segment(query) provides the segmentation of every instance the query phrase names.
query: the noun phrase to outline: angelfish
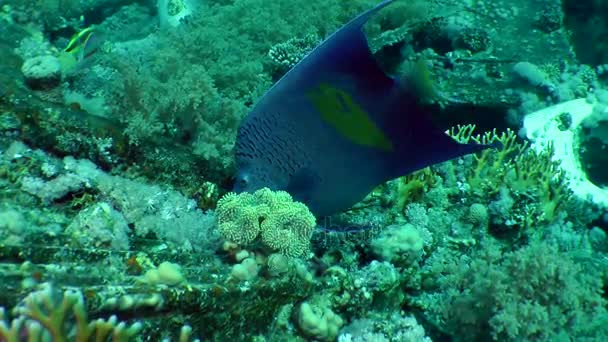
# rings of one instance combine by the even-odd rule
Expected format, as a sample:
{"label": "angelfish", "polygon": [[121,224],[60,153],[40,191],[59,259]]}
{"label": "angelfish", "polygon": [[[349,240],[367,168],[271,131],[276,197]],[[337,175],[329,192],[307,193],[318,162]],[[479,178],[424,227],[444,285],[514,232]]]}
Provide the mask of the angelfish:
{"label": "angelfish", "polygon": [[238,130],[235,153],[237,171],[234,192],[253,191],[263,187],[288,191],[295,200],[305,203],[316,216],[326,216],[345,210],[365,197],[373,188],[382,183],[430,165],[482,150],[489,146],[474,144],[460,144],[432,124],[429,111],[419,101],[419,89],[405,78],[398,79],[387,76],[374,59],[362,28],[371,16],[394,1],[386,0],[355,18],[330,36],[289,71],[265,93],[242,122]]}

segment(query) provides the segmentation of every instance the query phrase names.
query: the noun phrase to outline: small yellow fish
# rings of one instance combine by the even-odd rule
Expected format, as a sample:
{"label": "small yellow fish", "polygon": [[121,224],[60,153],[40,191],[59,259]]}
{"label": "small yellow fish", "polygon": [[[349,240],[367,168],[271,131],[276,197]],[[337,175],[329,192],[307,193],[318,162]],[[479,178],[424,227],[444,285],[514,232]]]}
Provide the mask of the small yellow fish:
{"label": "small yellow fish", "polygon": [[64,75],[73,73],[80,65],[83,61],[98,51],[101,45],[101,39],[98,39],[99,34],[94,26],[90,26],[74,34],[65,48],[61,52],[58,57],[62,66],[62,71]]}
{"label": "small yellow fish", "polygon": [[64,52],[71,53],[71,54],[80,55],[84,57],[85,49],[88,42],[92,36],[95,32],[95,26],[90,26],[80,31],[73,35],[68,44],[64,50]]}

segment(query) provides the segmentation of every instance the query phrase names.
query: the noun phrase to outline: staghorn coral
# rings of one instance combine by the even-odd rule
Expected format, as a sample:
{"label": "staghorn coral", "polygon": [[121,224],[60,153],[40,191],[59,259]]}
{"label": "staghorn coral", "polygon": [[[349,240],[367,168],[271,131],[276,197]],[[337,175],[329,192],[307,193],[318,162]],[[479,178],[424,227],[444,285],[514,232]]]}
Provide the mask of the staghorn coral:
{"label": "staghorn coral", "polygon": [[558,165],[552,159],[552,151],[551,147],[539,153],[528,148],[527,142],[518,143],[516,134],[511,130],[498,134],[496,130],[480,135],[472,134],[476,126],[470,125],[454,127],[449,134],[460,142],[467,142],[472,141],[477,143],[498,145],[496,150],[487,150],[471,157],[472,161],[468,171],[464,175],[467,184],[465,188],[478,198],[495,198],[497,202],[509,196],[514,197],[517,206],[502,212],[510,215],[509,221],[514,225],[526,228],[532,227],[539,222],[552,222],[558,219],[557,212],[571,201],[571,191],[567,188],[565,178]]}
{"label": "staghorn coral", "polygon": [[467,181],[473,191],[481,193],[488,190],[492,193],[498,192],[498,188],[491,186],[498,178],[503,178],[508,170],[511,168],[515,157],[525,151],[527,147],[527,142],[521,143],[517,143],[517,137],[512,130],[508,130],[499,134],[495,130],[479,135],[474,135],[475,125],[459,125],[455,128],[452,128],[449,133],[454,139],[461,143],[467,143],[472,142],[480,144],[495,145],[498,147],[496,150],[488,149],[472,156],[474,160],[471,170],[467,176]]}

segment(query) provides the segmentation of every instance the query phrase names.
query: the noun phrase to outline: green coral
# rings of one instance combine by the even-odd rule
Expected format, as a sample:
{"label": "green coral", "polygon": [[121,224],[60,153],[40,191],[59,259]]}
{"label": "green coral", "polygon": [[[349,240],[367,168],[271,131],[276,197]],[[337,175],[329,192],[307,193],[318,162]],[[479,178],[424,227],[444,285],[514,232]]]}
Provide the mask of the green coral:
{"label": "green coral", "polygon": [[484,193],[489,190],[493,194],[497,193],[499,189],[492,184],[500,184],[496,182],[499,178],[504,178],[506,174],[513,166],[514,158],[524,152],[527,147],[527,143],[521,144],[517,142],[517,137],[512,130],[508,130],[499,134],[494,130],[483,135],[474,135],[475,125],[456,126],[458,127],[450,129],[450,135],[456,140],[461,143],[473,143],[491,145],[499,145],[498,149],[487,149],[473,156],[474,160],[472,167],[467,176],[467,180],[472,189],[480,193]]}
{"label": "green coral", "polygon": [[25,333],[28,341],[45,341],[50,340],[59,342],[68,341],[84,342],[89,341],[107,341],[110,337],[112,341],[129,341],[142,327],[141,322],[128,326],[123,322],[118,322],[117,316],[113,316],[106,320],[100,319],[89,321],[87,317],[85,305],[82,293],[74,291],[67,291],[58,297],[50,286],[32,293],[25,298],[22,306],[18,306],[14,311],[19,316],[8,323],[4,320],[5,316],[4,309],[0,307],[0,340],[10,342],[22,341]]}
{"label": "green coral", "polygon": [[472,156],[473,160],[471,166],[465,176],[470,190],[474,195],[480,197],[497,196],[501,190],[507,188],[517,197],[518,203],[526,203],[533,199],[534,204],[527,204],[519,223],[522,227],[531,227],[542,221],[547,222],[553,222],[557,217],[557,212],[571,201],[571,191],[567,188],[565,176],[556,162],[552,160],[553,151],[551,146],[539,154],[528,148],[527,142],[519,143],[516,134],[511,130],[498,134],[496,130],[480,135],[473,135],[474,125],[465,125],[451,130],[450,135],[461,143],[471,142],[490,145],[500,145],[495,149],[488,149]]}
{"label": "green coral", "polygon": [[445,254],[436,256],[425,268],[431,271],[438,282],[440,291],[435,293],[425,293],[419,303],[425,307],[426,315],[445,331],[456,337],[456,341],[528,341],[532,340],[541,341],[578,340],[600,341],[608,338],[608,315],[606,299],[602,297],[602,271],[592,264],[575,259],[570,252],[561,252],[555,245],[537,241],[518,250],[507,252],[493,242],[486,240],[472,256],[460,256],[450,265]]}
{"label": "green coral", "polygon": [[273,62],[279,66],[284,71],[289,69],[296,65],[301,60],[321,41],[317,34],[313,33],[309,33],[301,38],[291,38],[284,42],[276,44],[269,50],[268,55]]}
{"label": "green coral", "polygon": [[286,256],[295,257],[305,256],[310,251],[310,240],[316,224],[315,218],[305,205],[299,202],[294,202],[291,196],[285,191],[272,191],[267,188],[263,188],[253,193],[228,193],[218,201],[217,210],[218,229],[224,238],[240,245],[251,244],[259,238],[263,245],[273,250],[277,250]]}

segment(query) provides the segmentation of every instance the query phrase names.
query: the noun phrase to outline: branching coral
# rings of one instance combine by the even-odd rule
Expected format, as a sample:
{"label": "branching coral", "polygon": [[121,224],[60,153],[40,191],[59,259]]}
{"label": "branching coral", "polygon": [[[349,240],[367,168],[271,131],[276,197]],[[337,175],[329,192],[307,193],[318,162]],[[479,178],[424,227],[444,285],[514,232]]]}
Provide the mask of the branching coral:
{"label": "branching coral", "polygon": [[141,329],[141,324],[137,323],[128,326],[123,322],[118,322],[117,317],[113,316],[106,320],[100,319],[89,321],[86,313],[82,294],[74,291],[66,291],[57,299],[50,286],[32,293],[25,298],[22,306],[18,306],[15,311],[19,316],[6,324],[4,310],[0,308],[0,340],[10,342],[17,342],[22,340],[24,333],[29,341],[44,341],[49,339],[56,342],[71,341],[81,342],[94,341],[106,341],[110,339],[114,341],[127,341]]}
{"label": "branching coral", "polygon": [[396,200],[395,205],[399,213],[403,211],[408,203],[419,200],[423,194],[436,184],[437,179],[429,167],[419,170],[413,173],[399,178],[395,181],[397,185],[395,194]]}
{"label": "branching coral", "polygon": [[525,214],[520,217],[520,226],[528,227],[539,221],[553,221],[556,217],[556,210],[567,203],[570,199],[570,192],[566,186],[564,176],[556,163],[550,159],[552,154],[551,148],[538,153],[528,148],[527,142],[519,143],[515,134],[511,129],[499,134],[495,131],[487,132],[483,136],[472,134],[475,128],[472,124],[451,129],[450,135],[460,142],[471,142],[500,145],[496,150],[490,149],[473,156],[473,161],[465,176],[471,192],[478,197],[497,196],[502,189],[508,189],[514,196],[519,197],[518,203],[532,203],[521,208]]}
{"label": "branching coral", "polygon": [[498,177],[504,177],[504,174],[511,168],[514,157],[522,153],[526,149],[527,145],[525,142],[521,144],[517,142],[517,137],[512,130],[508,129],[500,134],[494,130],[483,135],[474,135],[475,125],[459,126],[452,128],[449,133],[453,138],[461,143],[468,143],[472,142],[480,144],[493,145],[501,146],[496,150],[487,149],[473,156],[475,161],[472,168],[467,177],[467,181],[473,190],[483,192],[488,189],[494,193],[498,192],[498,188],[492,188],[489,183],[493,182]]}

